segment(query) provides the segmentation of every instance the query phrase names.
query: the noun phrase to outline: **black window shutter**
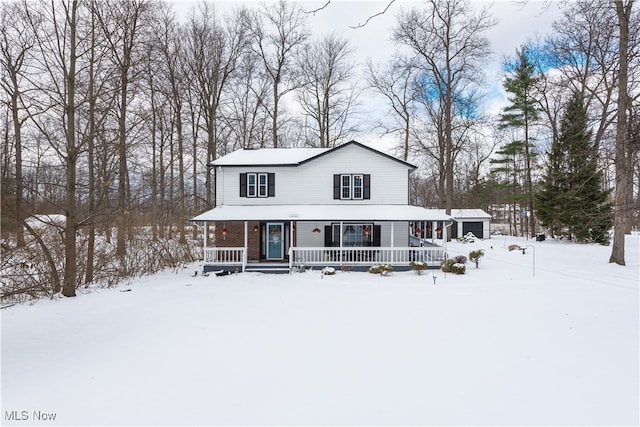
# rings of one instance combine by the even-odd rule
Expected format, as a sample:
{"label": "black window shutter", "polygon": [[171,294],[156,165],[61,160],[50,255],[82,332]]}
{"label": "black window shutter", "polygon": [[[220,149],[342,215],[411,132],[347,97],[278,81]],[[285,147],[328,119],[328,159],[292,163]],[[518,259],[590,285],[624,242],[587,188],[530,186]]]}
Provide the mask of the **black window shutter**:
{"label": "black window shutter", "polygon": [[373,228],[373,246],[378,247],[382,246],[381,245],[381,225],[374,225]]}
{"label": "black window shutter", "polygon": [[370,199],[370,174],[366,174],[364,175],[363,176],[363,199]]}
{"label": "black window shutter", "polygon": [[275,173],[268,173],[268,197],[275,197]]}
{"label": "black window shutter", "polygon": [[247,197],[247,174],[245,173],[240,173],[240,197]]}
{"label": "black window shutter", "polygon": [[334,174],[333,179],[333,198],[336,199],[340,199],[341,188],[340,187],[340,175],[338,174]]}
{"label": "black window shutter", "polygon": [[330,225],[326,225],[328,226],[324,226],[324,246],[327,247],[331,247],[333,246],[332,235],[332,226]]}

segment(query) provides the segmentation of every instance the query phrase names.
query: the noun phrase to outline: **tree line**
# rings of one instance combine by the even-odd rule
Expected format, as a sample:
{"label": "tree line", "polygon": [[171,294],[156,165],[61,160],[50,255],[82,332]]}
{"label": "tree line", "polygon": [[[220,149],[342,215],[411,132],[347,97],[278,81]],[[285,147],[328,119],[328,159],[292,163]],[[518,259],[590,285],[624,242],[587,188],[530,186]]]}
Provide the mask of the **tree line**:
{"label": "tree line", "polygon": [[[31,275],[37,283],[46,279],[47,292],[73,296],[82,285],[141,272],[139,264],[152,264],[134,248],[145,249],[136,239],[156,246],[157,255],[173,265],[198,257],[191,249],[200,233],[187,219],[214,206],[215,173],[206,164],[241,147],[332,147],[366,134],[378,133],[397,142],[397,155],[421,166],[410,186],[414,204],[439,208],[509,206],[513,234],[534,233],[538,228],[531,213],[523,223],[521,209],[533,213],[545,199],[538,196],[551,174],[543,172],[560,150],[563,117],[578,95],[585,109],[585,144],[590,145],[599,191],[617,190],[607,200],[615,203],[614,262],[624,263],[624,249],[615,245],[638,217],[638,118],[638,15],[632,1],[569,3],[548,37],[530,41],[506,61],[504,86],[511,103],[497,116],[485,112],[486,88],[484,71],[493,53],[486,34],[497,23],[488,8],[478,9],[465,0],[429,0],[411,10],[398,10],[392,38],[399,48],[393,56],[357,65],[349,39],[334,33],[312,34],[310,22],[313,13],[330,13],[332,5],[310,12],[304,4],[285,1],[237,7],[223,14],[213,2],[202,1],[180,16],[171,2],[156,0],[97,1],[91,0],[13,1],[0,4],[0,80],[2,87],[2,248],[5,260],[32,258],[42,269]],[[360,103],[364,93],[377,94],[389,108],[382,118],[368,121]],[[35,214],[59,214],[66,218],[47,235],[33,219]],[[557,219],[540,218],[544,225],[561,234]],[[13,258],[10,251],[32,251]]]}

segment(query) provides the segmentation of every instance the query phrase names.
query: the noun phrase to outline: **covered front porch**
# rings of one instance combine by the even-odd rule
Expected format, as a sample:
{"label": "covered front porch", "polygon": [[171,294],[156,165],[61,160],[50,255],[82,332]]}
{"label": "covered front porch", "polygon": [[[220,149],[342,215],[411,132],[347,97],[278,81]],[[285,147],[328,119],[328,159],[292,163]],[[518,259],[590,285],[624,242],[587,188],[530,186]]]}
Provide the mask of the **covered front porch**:
{"label": "covered front porch", "polygon": [[203,222],[205,230],[203,255],[205,271],[221,270],[238,272],[253,271],[287,272],[303,268],[328,266],[351,270],[366,270],[369,266],[377,264],[392,264],[396,270],[409,269],[412,262],[420,261],[436,269],[446,257],[447,226],[442,227],[441,239],[432,238],[426,239],[421,231],[442,224],[451,224],[452,218],[440,212],[413,206],[400,205],[270,205],[266,206],[220,206],[202,214],[192,220]]}

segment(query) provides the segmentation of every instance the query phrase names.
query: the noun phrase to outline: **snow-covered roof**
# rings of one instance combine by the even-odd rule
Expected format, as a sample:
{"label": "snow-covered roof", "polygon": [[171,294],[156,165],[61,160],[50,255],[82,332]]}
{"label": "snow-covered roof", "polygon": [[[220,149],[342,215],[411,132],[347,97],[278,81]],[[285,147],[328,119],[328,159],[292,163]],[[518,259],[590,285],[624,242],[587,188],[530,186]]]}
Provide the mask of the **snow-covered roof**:
{"label": "snow-covered roof", "polygon": [[481,209],[451,209],[451,216],[457,219],[491,219],[491,215]]}
{"label": "snow-covered roof", "polygon": [[342,145],[331,148],[271,148],[241,149],[233,152],[213,161],[207,165],[212,166],[295,166],[330,152],[340,150],[348,146],[356,146],[376,153],[380,155],[405,165],[412,169],[416,169],[416,166],[375,149],[362,144],[356,141],[351,141]]}
{"label": "snow-covered roof", "polygon": [[447,215],[443,210],[431,209],[408,205],[345,205],[332,204],[328,205],[293,205],[237,206],[223,205],[203,213],[192,219],[194,221],[260,221],[283,220],[306,221],[415,221],[452,221],[451,216]]}
{"label": "snow-covered roof", "polygon": [[216,160],[210,163],[210,165],[219,166],[267,165],[295,165],[321,154],[329,150],[329,148],[262,148],[258,149],[243,149],[235,151]]}

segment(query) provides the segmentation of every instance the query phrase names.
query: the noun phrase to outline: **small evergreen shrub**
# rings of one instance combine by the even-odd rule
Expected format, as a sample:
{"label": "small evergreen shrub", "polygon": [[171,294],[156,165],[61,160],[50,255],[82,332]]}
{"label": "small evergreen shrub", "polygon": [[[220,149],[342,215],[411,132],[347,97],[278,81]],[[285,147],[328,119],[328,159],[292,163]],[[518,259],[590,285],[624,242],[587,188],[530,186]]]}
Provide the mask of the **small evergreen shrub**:
{"label": "small evergreen shrub", "polygon": [[389,264],[377,264],[379,265],[374,265],[370,267],[368,271],[373,274],[388,275],[393,272],[393,266]]}
{"label": "small evergreen shrub", "polygon": [[479,259],[484,255],[484,251],[482,249],[478,249],[480,250],[471,251],[469,255],[469,259],[475,263],[476,268],[478,268],[479,263]]}
{"label": "small evergreen shrub", "polygon": [[427,269],[427,265],[425,262],[419,261],[413,261],[409,264],[411,268],[416,274],[421,275],[423,270]]}
{"label": "small evergreen shrub", "polygon": [[456,263],[455,259],[447,259],[442,262],[441,267],[442,272],[451,272],[452,266]]}
{"label": "small evergreen shrub", "polygon": [[456,274],[465,274],[466,270],[466,268],[465,264],[458,263],[454,263],[451,267],[451,273]]}

